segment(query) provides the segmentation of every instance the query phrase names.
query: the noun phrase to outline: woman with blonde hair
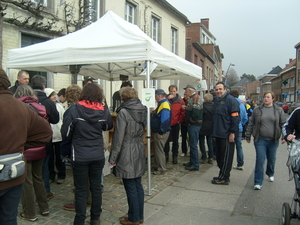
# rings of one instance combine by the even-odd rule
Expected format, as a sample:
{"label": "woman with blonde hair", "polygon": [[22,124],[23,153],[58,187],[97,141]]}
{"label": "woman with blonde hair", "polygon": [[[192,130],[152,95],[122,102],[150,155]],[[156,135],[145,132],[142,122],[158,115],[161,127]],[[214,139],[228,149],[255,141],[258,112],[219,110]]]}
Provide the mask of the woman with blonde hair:
{"label": "woman with blonde hair", "polygon": [[275,96],[272,91],[264,92],[262,104],[254,109],[249,121],[246,131],[246,141],[250,144],[251,134],[254,139],[254,144],[256,152],[256,160],[254,176],[254,190],[261,190],[264,176],[264,162],[267,157],[267,163],[266,174],[268,177],[268,181],[274,182],[274,173],[276,158],[276,152],[279,144],[279,140],[281,136],[283,126],[285,122],[286,118],[285,114],[282,108],[274,104]]}

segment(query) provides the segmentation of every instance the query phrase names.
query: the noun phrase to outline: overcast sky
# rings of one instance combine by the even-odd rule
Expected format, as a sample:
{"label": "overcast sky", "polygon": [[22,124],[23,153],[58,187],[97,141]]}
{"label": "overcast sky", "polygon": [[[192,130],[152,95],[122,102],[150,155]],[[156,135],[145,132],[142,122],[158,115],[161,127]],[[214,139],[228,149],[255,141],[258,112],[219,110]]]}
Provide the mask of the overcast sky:
{"label": "overcast sky", "polygon": [[296,58],[296,52],[294,46],[300,42],[300,0],[166,0],[181,12],[186,15],[191,22],[200,22],[201,18],[209,18],[209,29],[216,39],[216,44],[220,46],[220,51],[224,54],[223,65],[223,70],[226,72],[230,63],[235,64],[234,68],[240,77],[243,73],[259,76],[271,71],[273,67],[279,66],[283,69],[288,62],[290,58]]}

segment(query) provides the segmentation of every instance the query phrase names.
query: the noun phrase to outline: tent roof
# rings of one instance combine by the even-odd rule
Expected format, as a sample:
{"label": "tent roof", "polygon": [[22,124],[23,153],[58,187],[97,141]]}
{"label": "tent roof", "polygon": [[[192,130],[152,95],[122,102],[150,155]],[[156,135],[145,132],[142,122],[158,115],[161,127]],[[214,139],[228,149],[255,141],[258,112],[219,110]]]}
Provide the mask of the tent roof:
{"label": "tent roof", "polygon": [[108,11],[104,16],[94,23],[82,29],[64,36],[44,42],[22,48],[12,49],[8,51],[7,69],[16,69],[65,73],[69,73],[69,65],[81,65],[80,75],[109,80],[119,80],[119,74],[128,75],[130,80],[140,79],[146,79],[146,76],[139,76],[146,59],[159,64],[151,75],[151,79],[179,79],[180,77],[188,75],[198,79],[202,79],[202,71],[201,67],[191,63],[167,50],[154,41],[135,25],[126,21],[111,11]]}

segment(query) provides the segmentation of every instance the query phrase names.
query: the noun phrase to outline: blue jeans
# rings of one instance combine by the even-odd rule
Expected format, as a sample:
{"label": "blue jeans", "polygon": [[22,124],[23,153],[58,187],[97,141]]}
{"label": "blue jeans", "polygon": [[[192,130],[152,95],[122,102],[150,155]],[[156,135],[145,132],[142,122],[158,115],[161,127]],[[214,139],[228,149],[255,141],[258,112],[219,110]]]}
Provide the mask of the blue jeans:
{"label": "blue jeans", "polygon": [[43,161],[42,170],[42,176],[44,183],[45,188],[46,190],[46,194],[49,194],[50,192],[49,174],[49,162],[50,154],[47,154]]}
{"label": "blue jeans", "polygon": [[264,164],[266,157],[267,159],[267,165],[266,172],[267,176],[274,176],[274,171],[276,159],[276,154],[279,143],[278,141],[276,144],[274,140],[266,140],[262,138],[259,137],[257,142],[254,143],[254,144],[256,151],[256,161],[254,177],[254,182],[255,186],[257,184],[262,185],[263,181],[264,173]]}
{"label": "blue jeans", "polygon": [[137,177],[139,178],[129,179],[124,179],[123,177],[123,182],[125,190],[126,190],[128,206],[129,207],[128,212],[128,220],[131,222],[136,223],[144,219],[144,191],[143,187],[141,183],[141,177]]}
{"label": "blue jeans", "polygon": [[23,184],[19,184],[21,185],[13,186],[13,187],[2,190],[0,190],[0,224],[3,225],[17,225],[18,206],[21,198]]}
{"label": "blue jeans", "polygon": [[206,160],[207,158],[206,150],[205,145],[205,138],[206,136],[206,140],[208,148],[208,157],[210,158],[214,158],[213,149],[212,137],[211,136],[207,136],[201,135],[199,137],[199,142],[200,150],[202,155],[201,158],[202,160]]}
{"label": "blue jeans", "polygon": [[102,160],[85,162],[80,162],[74,161],[72,162],[73,174],[75,190],[75,207],[76,215],[74,219],[74,224],[80,224],[84,225],[86,217],[87,191],[88,193],[88,178],[90,183],[90,189],[92,197],[92,202],[90,212],[91,220],[98,220],[102,211],[101,207],[102,205],[102,194],[101,181],[102,173],[105,161],[104,157]]}
{"label": "blue jeans", "polygon": [[235,140],[237,155],[237,166],[242,167],[244,164],[244,158],[242,146],[242,132],[240,132],[235,134]]}
{"label": "blue jeans", "polygon": [[197,143],[198,145],[199,134],[201,127],[202,126],[188,125],[187,130],[188,130],[190,149],[190,165],[192,168],[199,169],[199,157]]}

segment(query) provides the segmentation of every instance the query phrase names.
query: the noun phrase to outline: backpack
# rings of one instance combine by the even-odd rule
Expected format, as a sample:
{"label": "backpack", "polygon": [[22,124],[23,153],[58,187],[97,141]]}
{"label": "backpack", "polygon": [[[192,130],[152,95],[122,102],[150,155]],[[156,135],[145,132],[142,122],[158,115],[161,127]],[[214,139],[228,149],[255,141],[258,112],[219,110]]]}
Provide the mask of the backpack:
{"label": "backpack", "polygon": [[38,115],[42,117],[48,121],[49,119],[47,115],[45,106],[40,104],[36,102],[29,102],[31,103],[26,102],[26,103],[29,107],[30,108],[34,111],[38,113]]}

